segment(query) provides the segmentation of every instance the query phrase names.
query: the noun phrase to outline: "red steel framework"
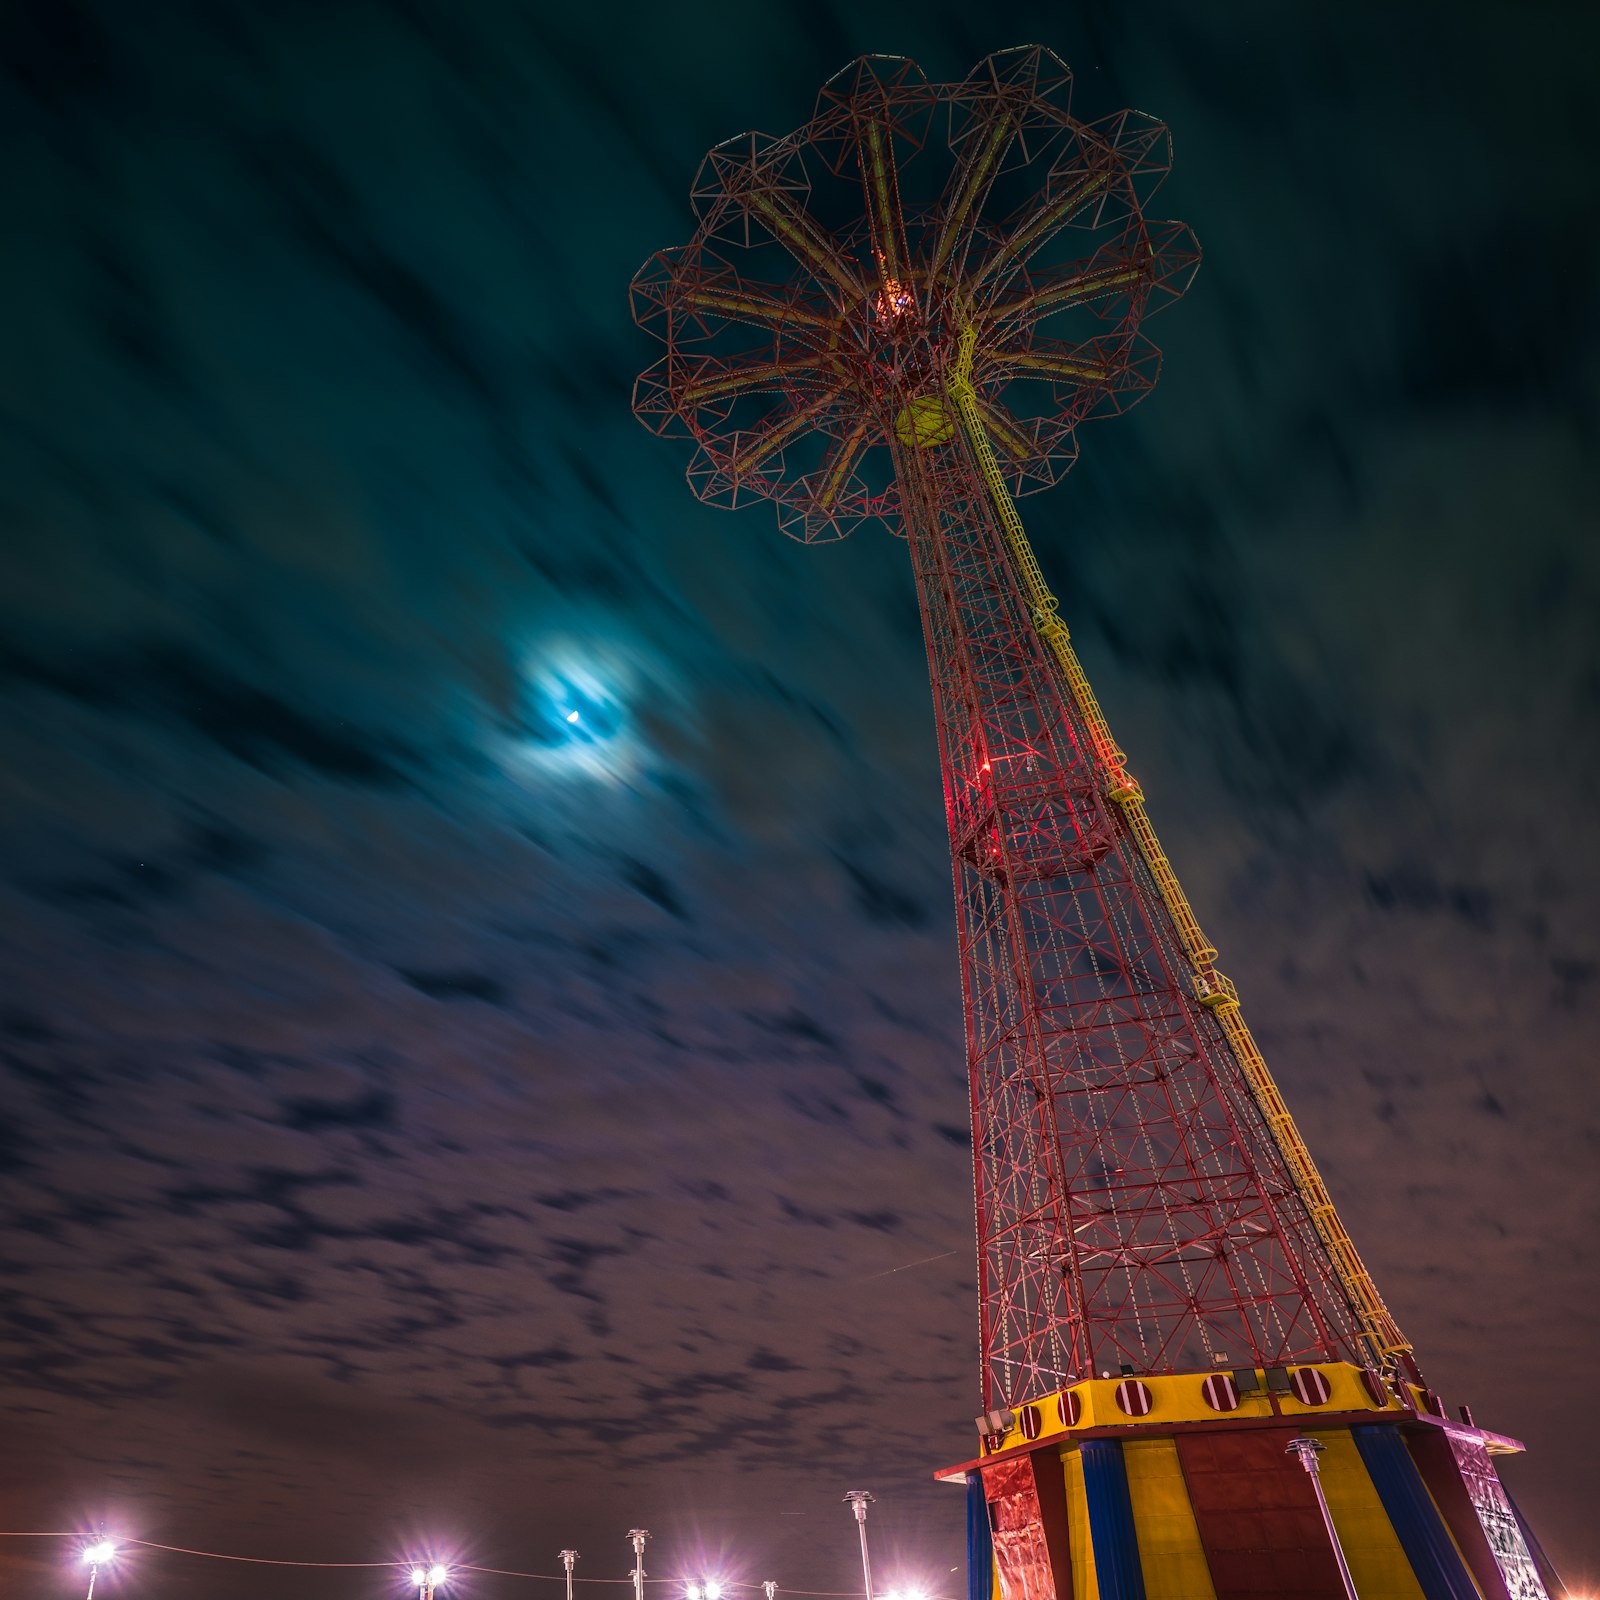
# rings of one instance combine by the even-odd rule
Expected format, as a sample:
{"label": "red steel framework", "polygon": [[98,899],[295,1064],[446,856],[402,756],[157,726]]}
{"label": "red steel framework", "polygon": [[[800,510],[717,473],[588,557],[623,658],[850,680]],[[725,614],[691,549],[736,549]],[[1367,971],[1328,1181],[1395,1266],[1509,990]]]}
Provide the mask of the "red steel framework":
{"label": "red steel framework", "polygon": [[1200,258],[1188,228],[1143,214],[1171,156],[1165,127],[1132,110],[1086,124],[1070,114],[1070,73],[1050,52],[1034,46],[987,57],[963,83],[932,84],[904,58],[863,57],[823,88],[813,120],[784,138],[747,134],[711,150],[693,189],[698,226],[689,245],[655,255],[634,281],[635,318],[667,347],[636,385],[635,411],[651,429],[692,440],[691,487],[713,505],[775,500],[783,529],[807,543],[838,537],[878,519],[908,539],[924,626],[952,848],[971,1089],[984,1407],[1015,1405],[1097,1372],[1155,1373],[1324,1359],[1410,1365],[1406,1346],[1351,1244],[1153,831],[1025,538],[1011,498],[1051,485],[1073,464],[1079,423],[1126,409],[1154,384],[1160,358],[1139,325],[1186,289]]}

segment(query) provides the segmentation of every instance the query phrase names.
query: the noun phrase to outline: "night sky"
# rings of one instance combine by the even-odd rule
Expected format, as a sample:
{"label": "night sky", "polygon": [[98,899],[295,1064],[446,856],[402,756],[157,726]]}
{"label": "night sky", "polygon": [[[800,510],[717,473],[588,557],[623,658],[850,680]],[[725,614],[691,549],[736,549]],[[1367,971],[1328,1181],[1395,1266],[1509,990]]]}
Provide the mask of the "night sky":
{"label": "night sky", "polygon": [[[780,537],[770,511],[709,511],[683,485],[684,452],[633,421],[630,383],[658,350],[629,320],[627,282],[651,251],[689,237],[689,182],[713,142],[806,120],[820,82],[864,50],[912,55],[939,81],[997,48],[1040,41],[1072,65],[1085,118],[1136,105],[1171,123],[1177,164],[1154,209],[1193,225],[1207,257],[1190,295],[1151,329],[1167,355],[1162,383],[1130,418],[1085,429],[1080,467],[1022,511],[1151,810],[1361,1249],[1436,1388],[1531,1447],[1504,1475],[1570,1581],[1600,1576],[1594,1528],[1600,1015],[1599,182],[1588,8],[1572,5],[845,3],[608,5],[14,0],[0,7],[0,526],[1,1528],[87,1528],[251,1555],[380,1562],[427,1547],[482,1565],[622,1577],[630,1525],[653,1529],[646,1567],[837,1591],[859,1582],[845,1488],[870,1487],[880,1575],[956,1593],[962,1497],[929,1474],[973,1452],[978,1378],[964,1072],[942,803],[908,561],[881,533],[811,550]],[[137,1552],[107,1594],[193,1600],[395,1595],[386,1573],[290,1574]],[[0,1588],[25,1600],[80,1591],[52,1542],[0,1540]],[[557,1592],[480,1576],[453,1599]]]}

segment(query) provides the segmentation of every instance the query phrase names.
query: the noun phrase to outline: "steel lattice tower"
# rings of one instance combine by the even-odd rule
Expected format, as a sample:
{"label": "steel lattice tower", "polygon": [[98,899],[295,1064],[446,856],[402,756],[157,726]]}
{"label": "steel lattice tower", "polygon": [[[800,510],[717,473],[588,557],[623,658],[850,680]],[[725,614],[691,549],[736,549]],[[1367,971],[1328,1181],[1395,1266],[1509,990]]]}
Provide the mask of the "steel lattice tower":
{"label": "steel lattice tower", "polygon": [[1070,115],[1067,71],[1044,50],[992,56],[963,84],[930,86],[911,62],[868,57],[825,87],[813,121],[785,139],[743,136],[712,151],[694,188],[700,227],[688,247],[658,254],[634,282],[636,317],[668,346],[636,388],[636,411],[650,426],[695,440],[690,482],[712,504],[776,499],[785,529],[807,541],[839,537],[864,519],[882,519],[908,538],[924,625],[952,844],[972,1095],[985,1405],[1017,1403],[1099,1371],[1169,1372],[1231,1360],[1389,1359],[1406,1348],[1353,1251],[1145,816],[1141,794],[1111,738],[1017,520],[1010,497],[1053,483],[1074,461],[1078,423],[1127,408],[1153,385],[1160,359],[1138,326],[1184,290],[1200,259],[1187,227],[1145,219],[1144,204],[1169,163],[1167,130],[1134,111],[1088,125]]}
{"label": "steel lattice tower", "polygon": [[1185,290],[1200,260],[1188,228],[1144,214],[1170,159],[1166,129],[1132,110],[1090,123],[1071,115],[1069,72],[1037,46],[986,58],[963,83],[932,85],[904,58],[864,57],[824,87],[811,122],[781,139],[749,133],[712,150],[693,189],[698,225],[689,245],[654,256],[633,283],[635,318],[667,347],[635,387],[635,412],[652,429],[693,441],[689,483],[710,504],[774,500],[785,531],[813,543],[878,520],[908,540],[926,644],[951,843],[971,1096],[979,1270],[983,1456],[950,1471],[977,1498],[968,1538],[994,1542],[969,1579],[976,1598],[997,1578],[1005,1600],[1230,1600],[1263,1593],[1426,1600],[1543,1600],[1547,1585],[1490,1458],[1518,1443],[1444,1415],[1350,1240],[1158,840],[1025,535],[1012,498],[1053,484],[1075,460],[1078,425],[1128,408],[1153,386],[1160,360],[1139,326]]}

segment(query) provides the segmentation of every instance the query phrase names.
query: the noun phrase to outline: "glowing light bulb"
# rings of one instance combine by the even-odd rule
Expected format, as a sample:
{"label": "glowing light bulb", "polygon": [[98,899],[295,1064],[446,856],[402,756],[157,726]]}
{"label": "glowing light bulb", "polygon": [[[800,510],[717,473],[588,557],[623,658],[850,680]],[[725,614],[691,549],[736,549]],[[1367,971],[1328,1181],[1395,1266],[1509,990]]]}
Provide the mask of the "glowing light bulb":
{"label": "glowing light bulb", "polygon": [[685,1600],[704,1600],[704,1595],[700,1585],[692,1582],[685,1585]]}
{"label": "glowing light bulb", "polygon": [[705,1600],[722,1600],[723,1590],[721,1583],[715,1580],[708,1580],[704,1587]]}
{"label": "glowing light bulb", "polygon": [[426,1584],[427,1580],[427,1574],[425,1570],[420,1568],[414,1568],[411,1573],[411,1582],[420,1588]]}
{"label": "glowing light bulb", "polygon": [[441,1565],[433,1565],[428,1572],[427,1577],[429,1584],[435,1585],[443,1583],[449,1575],[447,1569]]}
{"label": "glowing light bulb", "polygon": [[100,1541],[85,1548],[82,1553],[84,1560],[93,1567],[108,1562],[116,1555],[116,1545],[109,1541]]}

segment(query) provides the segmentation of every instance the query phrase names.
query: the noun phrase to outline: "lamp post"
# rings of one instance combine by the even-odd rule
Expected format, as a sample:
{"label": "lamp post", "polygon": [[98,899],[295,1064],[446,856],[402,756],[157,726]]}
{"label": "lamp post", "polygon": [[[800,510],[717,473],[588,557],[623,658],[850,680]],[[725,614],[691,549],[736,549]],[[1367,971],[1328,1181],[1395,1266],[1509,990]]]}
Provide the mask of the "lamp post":
{"label": "lamp post", "polygon": [[559,1554],[564,1568],[565,1578],[566,1600],[574,1600],[574,1580],[573,1573],[574,1565],[579,1556],[577,1551],[570,1549],[564,1549]]}
{"label": "lamp post", "polygon": [[847,1492],[844,1501],[852,1506],[858,1527],[866,1600],[873,1600],[873,1588],[866,1527],[867,1508],[876,1498],[867,1490],[854,1489]]}
{"label": "lamp post", "polygon": [[92,1600],[98,1573],[101,1566],[108,1563],[116,1556],[116,1546],[112,1541],[101,1540],[83,1548],[82,1557],[89,1567],[89,1577],[86,1600]]}
{"label": "lamp post", "polygon": [[419,1600],[434,1600],[436,1586],[444,1583],[449,1576],[447,1568],[439,1564],[431,1564],[426,1567],[419,1565],[413,1568],[410,1581],[417,1587]]}
{"label": "lamp post", "polygon": [[1321,1483],[1318,1457],[1325,1447],[1319,1440],[1304,1436],[1297,1436],[1289,1441],[1285,1453],[1296,1455],[1311,1480],[1313,1489],[1339,1572],[1346,1600],[1358,1600],[1357,1592],[1336,1531]]}
{"label": "lamp post", "polygon": [[650,1536],[649,1531],[641,1527],[629,1530],[628,1539],[635,1553],[635,1563],[631,1575],[633,1582],[635,1600],[643,1600],[643,1585],[645,1574],[643,1564],[643,1553],[645,1542]]}

